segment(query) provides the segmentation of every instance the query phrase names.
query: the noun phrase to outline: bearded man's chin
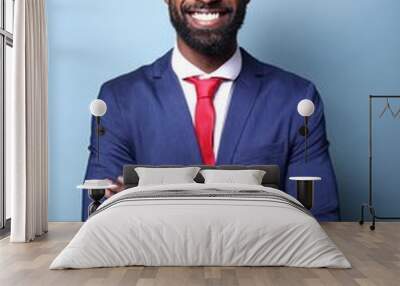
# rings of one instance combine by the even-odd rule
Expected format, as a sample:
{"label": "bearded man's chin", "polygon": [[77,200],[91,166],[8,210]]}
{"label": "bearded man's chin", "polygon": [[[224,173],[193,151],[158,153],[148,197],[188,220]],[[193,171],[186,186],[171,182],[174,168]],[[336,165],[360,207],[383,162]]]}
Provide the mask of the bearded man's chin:
{"label": "bearded man's chin", "polygon": [[171,24],[172,23],[180,38],[191,48],[202,54],[213,56],[221,56],[231,52],[232,47],[236,47],[236,41],[238,32],[244,20],[246,12],[246,2],[241,2],[240,6],[236,12],[237,13],[233,19],[229,19],[225,18],[226,22],[224,25],[214,29],[199,29],[190,24],[186,18],[179,13],[178,8],[171,3],[169,7]]}
{"label": "bearded man's chin", "polygon": [[210,31],[208,35],[202,34],[193,35],[184,39],[185,43],[193,49],[202,54],[210,56],[220,56],[224,55],[232,49],[232,46],[236,46],[236,37],[227,38],[223,35],[219,33],[217,34],[211,32]]}

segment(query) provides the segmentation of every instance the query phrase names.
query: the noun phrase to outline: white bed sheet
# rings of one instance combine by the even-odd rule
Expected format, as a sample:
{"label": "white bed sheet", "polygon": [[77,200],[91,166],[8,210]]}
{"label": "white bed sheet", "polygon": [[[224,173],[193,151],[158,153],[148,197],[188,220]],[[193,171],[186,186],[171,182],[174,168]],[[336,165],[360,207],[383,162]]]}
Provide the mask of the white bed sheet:
{"label": "white bed sheet", "polygon": [[298,203],[294,198],[278,190],[261,186],[230,184],[181,184],[173,185],[136,187],[124,191],[107,200],[99,209],[105,208],[87,221],[68,245],[51,264],[50,269],[108,267],[136,265],[153,266],[276,266],[350,268],[350,264],[343,254],[331,240],[313,217],[290,205],[256,198],[160,198],[126,201],[113,204],[123,196],[138,192],[172,190],[194,190],[203,191],[208,188],[228,191],[251,190],[259,190],[283,196],[292,201]]}

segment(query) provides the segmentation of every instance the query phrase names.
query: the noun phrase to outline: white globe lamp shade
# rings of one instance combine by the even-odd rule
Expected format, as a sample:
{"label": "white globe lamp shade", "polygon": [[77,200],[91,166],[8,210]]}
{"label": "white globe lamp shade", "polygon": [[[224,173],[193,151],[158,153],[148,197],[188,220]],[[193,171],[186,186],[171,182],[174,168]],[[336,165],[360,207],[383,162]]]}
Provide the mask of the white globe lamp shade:
{"label": "white globe lamp shade", "polygon": [[313,102],[312,101],[308,99],[305,99],[300,101],[297,107],[298,112],[301,116],[305,117],[309,117],[313,114],[315,110],[315,106]]}
{"label": "white globe lamp shade", "polygon": [[93,100],[90,105],[90,111],[93,116],[97,117],[101,117],[105,114],[107,110],[107,106],[105,102],[103,100],[97,99],[95,100]]}

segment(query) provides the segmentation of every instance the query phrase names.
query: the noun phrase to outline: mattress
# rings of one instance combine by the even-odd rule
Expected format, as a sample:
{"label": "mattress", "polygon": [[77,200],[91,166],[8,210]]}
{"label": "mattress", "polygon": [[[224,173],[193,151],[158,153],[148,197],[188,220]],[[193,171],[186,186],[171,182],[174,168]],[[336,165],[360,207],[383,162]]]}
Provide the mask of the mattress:
{"label": "mattress", "polygon": [[350,263],[324,231],[314,217],[295,199],[289,195],[276,189],[260,186],[232,184],[192,184],[145,186],[130,188],[106,200],[81,228],[72,240],[50,265],[50,269],[87,268],[101,267],[142,266],[272,266],[350,268]]}

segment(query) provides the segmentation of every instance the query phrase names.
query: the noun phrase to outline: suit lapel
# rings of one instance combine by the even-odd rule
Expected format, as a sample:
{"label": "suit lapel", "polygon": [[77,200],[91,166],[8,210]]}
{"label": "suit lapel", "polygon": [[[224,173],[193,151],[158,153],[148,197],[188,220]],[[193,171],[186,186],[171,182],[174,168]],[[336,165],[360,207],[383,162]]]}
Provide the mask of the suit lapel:
{"label": "suit lapel", "polygon": [[170,113],[171,122],[170,127],[171,128],[169,136],[178,136],[184,140],[179,146],[175,146],[177,150],[171,150],[171,152],[180,152],[183,154],[187,154],[186,158],[188,164],[201,164],[202,161],[195,133],[190,112],[185,98],[183,92],[182,88],[176,75],[172,69],[171,60],[172,53],[171,51],[155,63],[153,70],[153,77],[155,81],[155,87],[157,96],[163,109]]}
{"label": "suit lapel", "polygon": [[229,164],[233,164],[233,157],[249,116],[252,110],[260,91],[261,85],[261,79],[263,75],[263,71],[261,65],[253,58],[243,50],[242,51],[243,61],[242,70],[235,83],[231,101],[228,113],[222,135],[217,160],[217,165]]}

